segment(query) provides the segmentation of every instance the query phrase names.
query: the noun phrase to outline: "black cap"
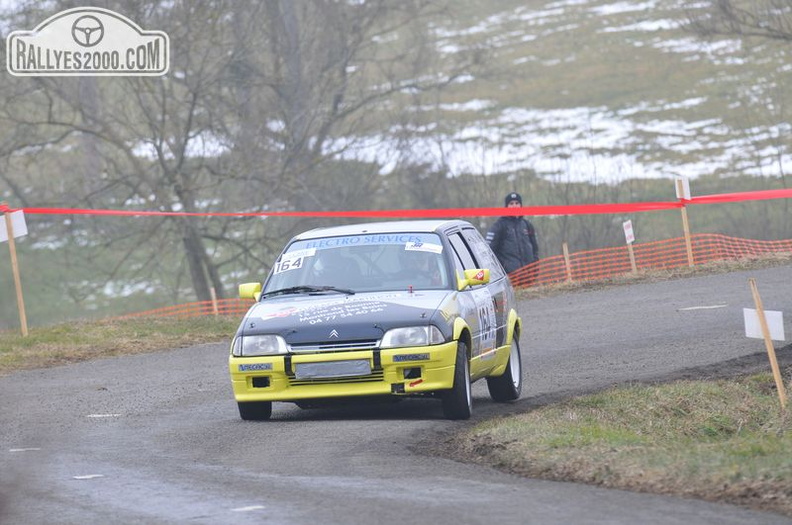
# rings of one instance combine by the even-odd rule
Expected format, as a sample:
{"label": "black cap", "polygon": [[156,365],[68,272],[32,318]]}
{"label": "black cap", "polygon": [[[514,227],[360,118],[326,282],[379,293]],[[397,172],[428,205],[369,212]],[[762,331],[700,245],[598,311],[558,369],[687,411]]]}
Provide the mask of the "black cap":
{"label": "black cap", "polygon": [[522,198],[519,193],[513,192],[508,194],[505,198],[504,205],[508,206],[509,202],[513,201],[515,200],[519,202],[522,207]]}

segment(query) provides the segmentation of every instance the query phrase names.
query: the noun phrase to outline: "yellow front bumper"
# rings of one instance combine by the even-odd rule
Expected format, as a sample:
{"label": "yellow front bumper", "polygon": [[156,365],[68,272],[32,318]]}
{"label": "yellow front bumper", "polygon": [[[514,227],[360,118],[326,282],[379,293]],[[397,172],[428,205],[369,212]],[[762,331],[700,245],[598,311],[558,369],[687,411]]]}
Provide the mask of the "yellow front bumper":
{"label": "yellow front bumper", "polygon": [[[406,395],[452,388],[457,344],[453,341],[441,345],[380,350],[378,358],[376,350],[361,350],[338,353],[295,354],[289,356],[229,357],[229,366],[234,394],[237,402],[267,401],[295,401],[307,399],[395,394]],[[368,360],[371,370],[369,375],[329,378],[298,379],[294,373],[298,364],[331,363],[346,360]]]}

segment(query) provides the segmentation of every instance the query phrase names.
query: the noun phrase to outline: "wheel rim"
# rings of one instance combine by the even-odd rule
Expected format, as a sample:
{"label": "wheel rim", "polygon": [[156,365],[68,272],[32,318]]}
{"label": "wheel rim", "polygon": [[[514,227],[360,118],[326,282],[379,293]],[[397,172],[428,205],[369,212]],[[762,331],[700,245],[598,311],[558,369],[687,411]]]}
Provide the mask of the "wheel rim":
{"label": "wheel rim", "polygon": [[509,360],[511,377],[512,377],[512,381],[515,388],[519,388],[521,381],[521,371],[520,360],[521,358],[519,350],[519,346],[516,340],[513,340],[511,344],[510,356]]}

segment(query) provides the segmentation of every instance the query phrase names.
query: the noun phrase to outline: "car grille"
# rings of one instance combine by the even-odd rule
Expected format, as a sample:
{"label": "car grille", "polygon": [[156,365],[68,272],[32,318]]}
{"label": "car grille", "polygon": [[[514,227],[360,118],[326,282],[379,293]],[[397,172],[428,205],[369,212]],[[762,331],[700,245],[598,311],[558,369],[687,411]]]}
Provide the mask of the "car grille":
{"label": "car grille", "polygon": [[342,341],[330,343],[318,343],[298,344],[290,345],[290,348],[293,353],[306,353],[329,352],[337,352],[374,349],[378,347],[380,341],[374,340],[368,340],[366,341]]}
{"label": "car grille", "polygon": [[358,376],[338,378],[323,378],[307,379],[297,380],[293,374],[289,374],[288,377],[290,386],[312,385],[323,384],[359,383],[378,382],[384,380],[384,370],[373,370],[371,374],[363,376]]}
{"label": "car grille", "polygon": [[331,352],[341,353],[353,351],[370,350],[372,354],[372,364],[371,373],[366,375],[342,377],[301,379],[296,378],[293,370],[290,354],[284,357],[284,367],[290,386],[349,383],[359,383],[378,382],[384,380],[384,372],[381,365],[380,351],[378,347],[380,341],[374,340],[367,341],[340,342],[330,343],[291,345],[291,351],[295,354],[326,353]]}

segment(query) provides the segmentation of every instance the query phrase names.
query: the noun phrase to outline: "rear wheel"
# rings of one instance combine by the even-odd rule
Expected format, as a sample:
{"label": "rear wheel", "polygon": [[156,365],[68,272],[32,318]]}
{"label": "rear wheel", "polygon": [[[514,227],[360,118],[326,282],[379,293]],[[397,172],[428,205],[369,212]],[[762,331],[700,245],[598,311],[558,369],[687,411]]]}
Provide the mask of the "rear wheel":
{"label": "rear wheel", "polygon": [[487,383],[489,392],[492,399],[497,402],[507,402],[516,400],[520,397],[522,385],[522,377],[521,356],[517,334],[515,334],[512,340],[509,359],[505,371],[501,376],[495,377],[487,377]]}
{"label": "rear wheel", "polygon": [[449,419],[458,420],[470,418],[472,413],[472,394],[469,363],[467,352],[467,346],[464,342],[460,341],[458,343],[455,365],[453,386],[450,390],[442,391],[442,403],[444,416]]}
{"label": "rear wheel", "polygon": [[272,402],[267,401],[267,402],[260,401],[258,402],[238,402],[238,408],[241,419],[246,420],[253,420],[257,421],[270,419],[272,412]]}

